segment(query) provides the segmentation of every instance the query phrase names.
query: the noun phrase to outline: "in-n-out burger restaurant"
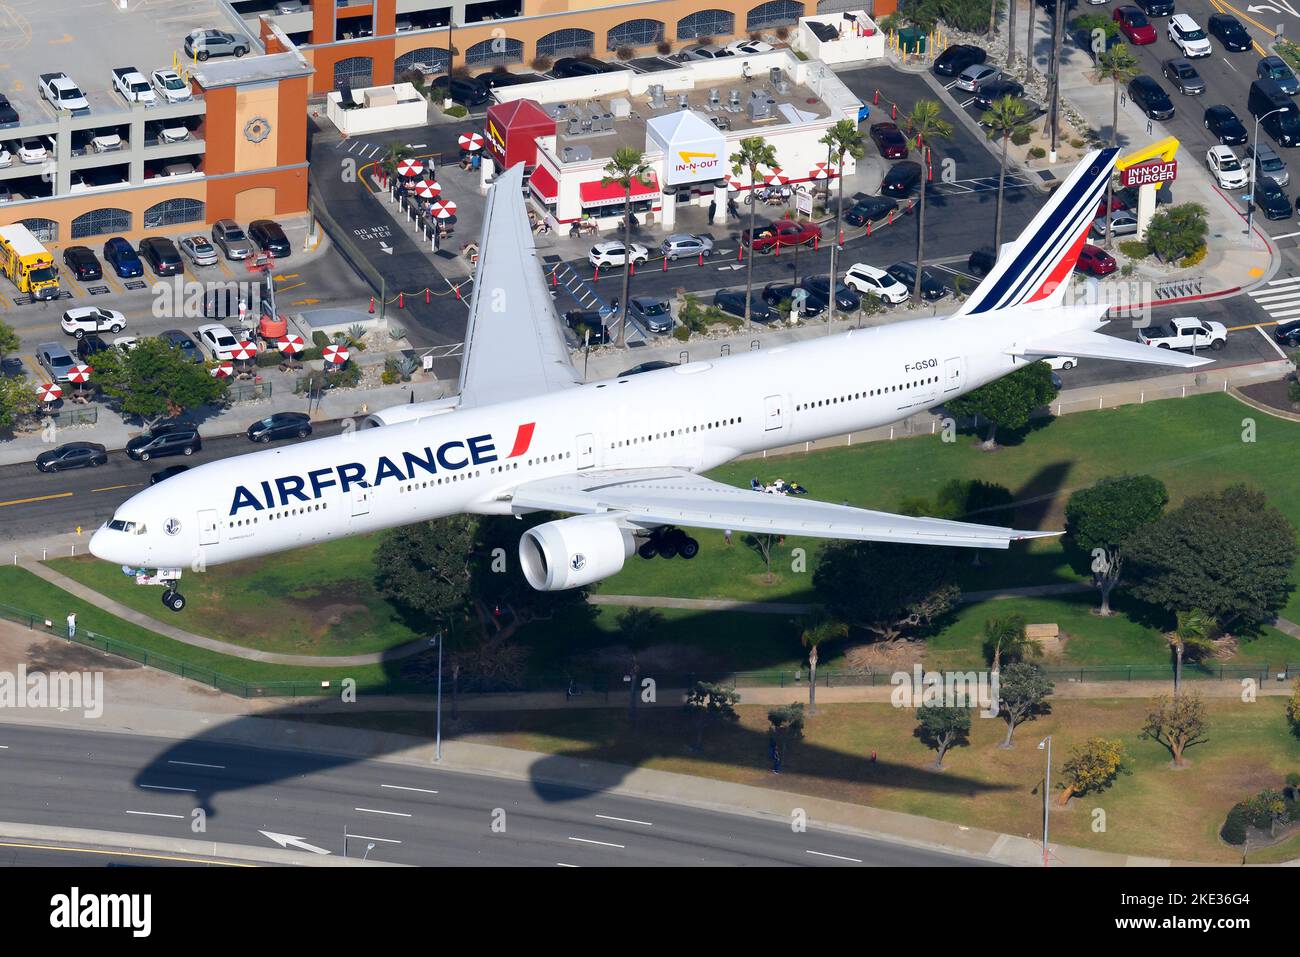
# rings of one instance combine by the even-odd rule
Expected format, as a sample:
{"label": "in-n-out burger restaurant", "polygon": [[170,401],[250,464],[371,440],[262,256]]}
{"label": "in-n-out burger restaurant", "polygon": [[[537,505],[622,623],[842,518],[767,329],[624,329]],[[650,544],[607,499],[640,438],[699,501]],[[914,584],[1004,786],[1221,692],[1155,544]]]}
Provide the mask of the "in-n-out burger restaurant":
{"label": "in-n-out burger restaurant", "polygon": [[808,182],[836,175],[820,139],[835,122],[848,118],[856,123],[861,103],[820,61],[800,61],[786,50],[751,57],[687,63],[679,69],[643,74],[624,71],[499,88],[496,93],[505,100],[488,109],[485,130],[490,156],[499,170],[523,162],[529,170],[528,191],[534,204],[560,226],[587,219],[603,229],[618,226],[625,196],[619,183],[602,184],[605,166],[618,148],[640,149],[651,174],[632,186],[633,211],[641,222],[672,229],[680,204],[707,206],[712,200],[723,210],[728,196],[738,197],[752,185],[733,175],[730,158],[745,137],[760,136],[775,148],[779,167],[763,171],[757,185]]}

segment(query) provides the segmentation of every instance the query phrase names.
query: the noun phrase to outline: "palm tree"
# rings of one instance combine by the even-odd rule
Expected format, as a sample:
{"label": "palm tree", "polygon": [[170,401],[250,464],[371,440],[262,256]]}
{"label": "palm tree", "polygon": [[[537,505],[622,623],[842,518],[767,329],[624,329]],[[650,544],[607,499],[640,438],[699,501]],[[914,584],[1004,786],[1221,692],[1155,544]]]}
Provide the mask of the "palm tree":
{"label": "palm tree", "polygon": [[411,155],[412,149],[406,145],[398,142],[389,142],[385,154],[380,163],[380,167],[384,172],[387,180],[397,176],[397,164]]}
{"label": "palm tree", "polygon": [[[750,254],[746,264],[746,290],[744,310],[744,320],[747,329],[752,327],[751,310],[752,288],[753,242],[757,201],[752,192],[758,178],[760,167],[774,168],[777,162],[775,148],[763,138],[755,136],[741,139],[738,152],[732,154],[729,159],[733,168],[733,174],[739,177],[744,173],[748,172],[748,183],[751,189],[749,222]],[[742,251],[745,244],[742,239]]]}
{"label": "palm tree", "polygon": [[818,615],[805,626],[800,635],[801,644],[808,650],[809,672],[809,706],[808,711],[810,715],[816,713],[815,693],[816,689],[816,672],[819,655],[819,647],[822,643],[847,635],[848,629],[846,625],[824,615]]}
{"label": "palm tree", "polygon": [[1002,230],[1005,177],[1010,139],[1014,132],[1023,127],[1029,118],[1029,109],[1023,100],[1007,95],[993,102],[983,116],[981,122],[990,130],[990,136],[1000,135],[1002,142],[1002,150],[995,219],[995,240],[994,253],[996,257],[1002,247]]}
{"label": "palm tree", "polygon": [[1177,613],[1177,626],[1168,638],[1175,653],[1175,694],[1179,693],[1181,687],[1182,667],[1185,652],[1189,650],[1203,652],[1211,649],[1215,625],[1214,619],[1207,613],[1200,609]]}
{"label": "palm tree", "polygon": [[655,609],[633,606],[626,609],[617,620],[618,627],[622,637],[630,652],[630,675],[631,679],[628,709],[629,720],[635,721],[637,712],[637,702],[640,692],[640,670],[638,656],[648,645],[663,623],[663,615]]}
{"label": "palm tree", "polygon": [[[1112,125],[1109,142],[1110,147],[1116,146],[1117,140],[1118,117],[1120,88],[1138,74],[1138,64],[1130,47],[1125,44],[1118,44],[1098,56],[1096,73],[1099,79],[1112,81],[1113,87]],[[1105,247],[1109,249],[1112,244],[1112,233],[1110,216],[1113,194],[1113,178],[1108,182],[1106,196]]]}
{"label": "palm tree", "polygon": [[933,140],[950,138],[953,134],[953,125],[942,118],[940,104],[934,100],[922,99],[917,102],[906,119],[908,131],[918,139],[918,147],[922,152],[922,168],[917,236],[916,274],[912,294],[914,302],[920,302],[924,247],[924,227],[929,163],[925,162],[926,151]]}
{"label": "palm tree", "polygon": [[834,156],[839,177],[835,222],[835,230],[830,249],[830,258],[828,317],[828,333],[834,318],[837,265],[837,255],[841,225],[844,174],[843,168],[846,155],[856,160],[861,159],[865,152],[861,133],[856,123],[850,120],[844,119],[835,123],[819,142],[827,146],[828,152]]}
{"label": "palm tree", "polygon": [[1015,36],[1016,20],[1017,0],[1008,0],[1008,42],[1007,69],[1008,73],[1013,72],[1016,52],[1015,47]]}
{"label": "palm tree", "polygon": [[626,348],[626,328],[631,261],[630,224],[631,212],[631,188],[634,181],[645,184],[650,168],[644,161],[642,151],[629,147],[623,147],[616,150],[613,156],[604,168],[603,187],[615,182],[623,187],[625,195],[623,226],[624,263],[617,344],[618,348]]}

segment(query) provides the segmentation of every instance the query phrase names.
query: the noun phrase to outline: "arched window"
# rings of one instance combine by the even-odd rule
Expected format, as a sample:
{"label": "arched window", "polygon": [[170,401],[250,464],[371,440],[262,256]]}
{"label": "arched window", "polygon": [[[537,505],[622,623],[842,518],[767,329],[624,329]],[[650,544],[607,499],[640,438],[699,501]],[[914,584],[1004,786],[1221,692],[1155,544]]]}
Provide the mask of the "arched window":
{"label": "arched window", "polygon": [[558,30],[544,36],[537,41],[537,55],[552,57],[577,56],[590,55],[594,50],[594,32],[578,28],[570,28]]}
{"label": "arched window", "polygon": [[678,41],[692,39],[702,36],[729,36],[734,33],[735,17],[730,11],[719,9],[706,9],[690,15],[677,22],[676,33]]}
{"label": "arched window", "polygon": [[791,0],[771,0],[750,9],[747,16],[747,30],[757,30],[763,28],[795,24],[805,13],[805,4]]}
{"label": "arched window", "polygon": [[607,50],[615,51],[623,47],[641,47],[654,45],[664,40],[664,25],[661,21],[649,19],[638,19],[624,22],[609,30],[607,36]]}
{"label": "arched window", "polygon": [[194,222],[202,222],[205,217],[205,204],[200,200],[185,198],[176,198],[163,201],[147,209],[144,214],[144,228],[149,229]]}
{"label": "arched window", "polygon": [[132,229],[132,216],[130,211],[117,208],[104,208],[87,212],[73,220],[71,234],[73,239],[82,238],[98,235],[128,232]]}
{"label": "arched window", "polygon": [[353,88],[362,88],[371,86],[373,82],[373,61],[371,57],[353,57],[337,61],[334,67],[334,89],[339,90],[346,85]]}
{"label": "arched window", "polygon": [[21,220],[19,224],[25,226],[40,243],[58,242],[58,223],[53,220],[42,218],[30,218]]}
{"label": "arched window", "polygon": [[509,38],[493,37],[470,46],[466,51],[465,62],[467,66],[490,66],[523,62],[523,53],[524,45],[522,41]]}
{"label": "arched window", "polygon": [[446,48],[425,47],[414,49],[399,57],[394,62],[394,76],[400,80],[402,75],[412,70],[427,74],[441,74],[447,72],[448,56]]}

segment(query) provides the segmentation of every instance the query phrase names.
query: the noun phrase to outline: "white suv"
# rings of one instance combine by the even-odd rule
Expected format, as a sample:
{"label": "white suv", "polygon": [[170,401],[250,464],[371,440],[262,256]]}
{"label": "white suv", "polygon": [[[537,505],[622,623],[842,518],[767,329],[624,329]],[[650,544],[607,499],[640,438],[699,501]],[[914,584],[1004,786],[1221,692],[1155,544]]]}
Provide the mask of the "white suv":
{"label": "white suv", "polygon": [[847,269],[844,276],[844,283],[864,295],[873,295],[890,304],[899,304],[909,299],[909,292],[906,286],[884,270],[864,263],[855,263]]}
{"label": "white suv", "polygon": [[87,334],[105,332],[119,333],[125,326],[126,322],[123,314],[118,311],[89,306],[70,309],[63,314],[61,326],[65,333],[80,339]]}
{"label": "white suv", "polygon": [[1212,53],[1212,46],[1204,30],[1187,14],[1176,14],[1170,18],[1167,29],[1168,39],[1178,47],[1187,58],[1209,57]]}

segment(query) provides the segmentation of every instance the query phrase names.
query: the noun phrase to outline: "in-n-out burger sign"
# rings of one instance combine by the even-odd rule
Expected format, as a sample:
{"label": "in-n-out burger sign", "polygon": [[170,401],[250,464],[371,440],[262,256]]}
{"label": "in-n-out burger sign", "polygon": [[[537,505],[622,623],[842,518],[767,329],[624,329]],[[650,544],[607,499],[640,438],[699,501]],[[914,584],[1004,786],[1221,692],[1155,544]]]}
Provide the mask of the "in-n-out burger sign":
{"label": "in-n-out burger sign", "polygon": [[1122,183],[1124,187],[1136,187],[1176,180],[1177,168],[1177,160],[1154,161],[1133,166],[1124,170],[1122,174]]}

